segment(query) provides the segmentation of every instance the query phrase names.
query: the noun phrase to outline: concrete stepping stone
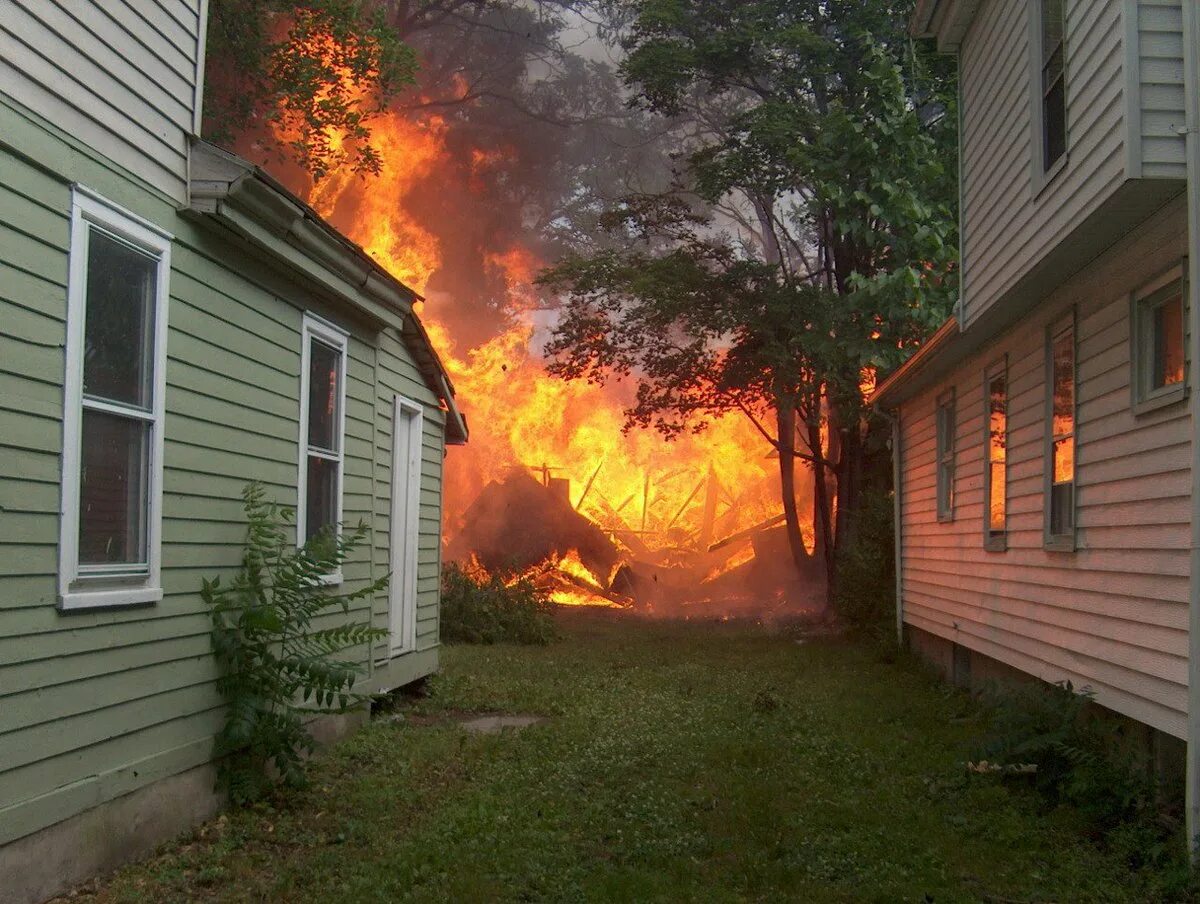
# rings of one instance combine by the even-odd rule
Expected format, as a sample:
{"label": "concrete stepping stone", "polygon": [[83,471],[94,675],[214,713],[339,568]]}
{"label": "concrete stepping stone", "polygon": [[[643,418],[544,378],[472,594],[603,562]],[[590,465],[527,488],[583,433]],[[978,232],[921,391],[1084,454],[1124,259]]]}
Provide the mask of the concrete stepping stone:
{"label": "concrete stepping stone", "polygon": [[543,717],[532,715],[511,714],[513,715],[490,715],[477,717],[461,721],[461,726],[468,732],[480,734],[498,734],[507,729],[519,730],[545,721]]}

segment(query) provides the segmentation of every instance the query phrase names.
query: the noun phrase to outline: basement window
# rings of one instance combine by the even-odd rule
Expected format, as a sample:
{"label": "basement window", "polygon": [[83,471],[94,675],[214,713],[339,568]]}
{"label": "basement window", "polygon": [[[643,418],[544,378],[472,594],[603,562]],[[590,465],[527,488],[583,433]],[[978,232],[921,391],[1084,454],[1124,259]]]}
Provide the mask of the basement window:
{"label": "basement window", "polygon": [[[342,518],[342,491],[344,471],[345,383],[348,335],[336,326],[307,313],[303,320],[299,431],[301,442],[296,520],[298,545],[302,546],[318,536],[337,537],[340,533]],[[326,583],[340,583],[343,575],[335,573],[327,576]]]}
{"label": "basement window", "polygon": [[1047,428],[1045,528],[1044,545],[1048,550],[1071,551],[1075,550],[1076,397],[1076,356],[1074,320],[1072,315],[1052,329],[1048,334],[1047,353]]}
{"label": "basement window", "polygon": [[936,414],[937,466],[936,479],[937,517],[939,521],[952,521],[954,517],[955,443],[955,400],[954,391],[950,390],[938,398]]}
{"label": "basement window", "polygon": [[68,286],[64,396],[60,546],[59,605],[63,610],[151,603],[162,599],[160,572],[166,336],[171,236],[150,223],[77,186],[73,193]]}
{"label": "basement window", "polygon": [[1131,306],[1131,348],[1133,403],[1135,413],[1143,413],[1183,400],[1186,394],[1186,325],[1185,288],[1180,269],[1176,270],[1135,294]]}
{"label": "basement window", "polygon": [[984,415],[985,431],[986,466],[984,472],[985,527],[984,532],[984,546],[991,551],[1002,551],[1006,549],[1007,457],[1007,419],[1008,391],[1006,358],[990,366],[985,374],[984,389],[985,411]]}

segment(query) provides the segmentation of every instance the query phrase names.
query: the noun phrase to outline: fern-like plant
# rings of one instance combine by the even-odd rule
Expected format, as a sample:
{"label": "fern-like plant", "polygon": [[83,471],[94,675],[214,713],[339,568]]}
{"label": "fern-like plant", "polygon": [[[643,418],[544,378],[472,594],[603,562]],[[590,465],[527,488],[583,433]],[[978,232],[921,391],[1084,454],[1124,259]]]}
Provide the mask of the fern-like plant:
{"label": "fern-like plant", "polygon": [[347,534],[323,533],[298,550],[290,540],[293,511],[268,500],[261,485],[251,482],[242,492],[248,529],[242,567],[232,583],[223,586],[219,578],[203,581],[202,596],[212,612],[214,652],[222,672],[216,685],[228,704],[226,720],[217,738],[219,780],[233,803],[241,805],[261,797],[273,784],[272,769],[284,786],[299,787],[305,783],[304,757],[315,746],[304,722],[313,713],[342,712],[366,699],[352,690],[364,666],[344,656],[347,651],[368,646],[388,633],[366,623],[345,621],[325,628],[313,626],[320,616],[339,611],[346,616],[355,602],[371,598],[387,586],[387,576],[350,593],[339,593],[326,586],[326,576],[339,570],[366,536],[365,525]]}

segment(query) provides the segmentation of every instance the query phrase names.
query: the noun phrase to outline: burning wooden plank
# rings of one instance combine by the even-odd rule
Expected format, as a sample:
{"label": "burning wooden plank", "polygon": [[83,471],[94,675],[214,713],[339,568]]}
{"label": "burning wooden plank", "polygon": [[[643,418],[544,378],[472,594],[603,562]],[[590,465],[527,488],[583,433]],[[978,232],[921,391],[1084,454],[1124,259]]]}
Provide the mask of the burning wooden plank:
{"label": "burning wooden plank", "polygon": [[780,514],[755,525],[730,535],[708,547],[708,552],[716,551],[730,544],[744,539],[748,539],[759,533],[784,522],[786,518],[785,514]]}

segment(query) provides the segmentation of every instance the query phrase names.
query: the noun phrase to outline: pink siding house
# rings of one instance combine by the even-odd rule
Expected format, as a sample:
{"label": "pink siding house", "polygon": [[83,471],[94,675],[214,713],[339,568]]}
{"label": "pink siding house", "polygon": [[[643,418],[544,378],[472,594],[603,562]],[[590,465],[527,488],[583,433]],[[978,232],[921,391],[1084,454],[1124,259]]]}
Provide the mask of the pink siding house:
{"label": "pink siding house", "polygon": [[1010,669],[1094,690],[1097,703],[1144,725],[1158,755],[1188,764],[1189,821],[1195,835],[1200,748],[1199,577],[1196,556],[1195,434],[1200,407],[1194,364],[1200,360],[1200,144],[1197,89],[1200,7],[1188,0],[920,0],[912,30],[959,57],[962,287],[955,318],[876,391],[875,404],[893,416],[897,479],[898,626],[907,641],[963,683]]}

